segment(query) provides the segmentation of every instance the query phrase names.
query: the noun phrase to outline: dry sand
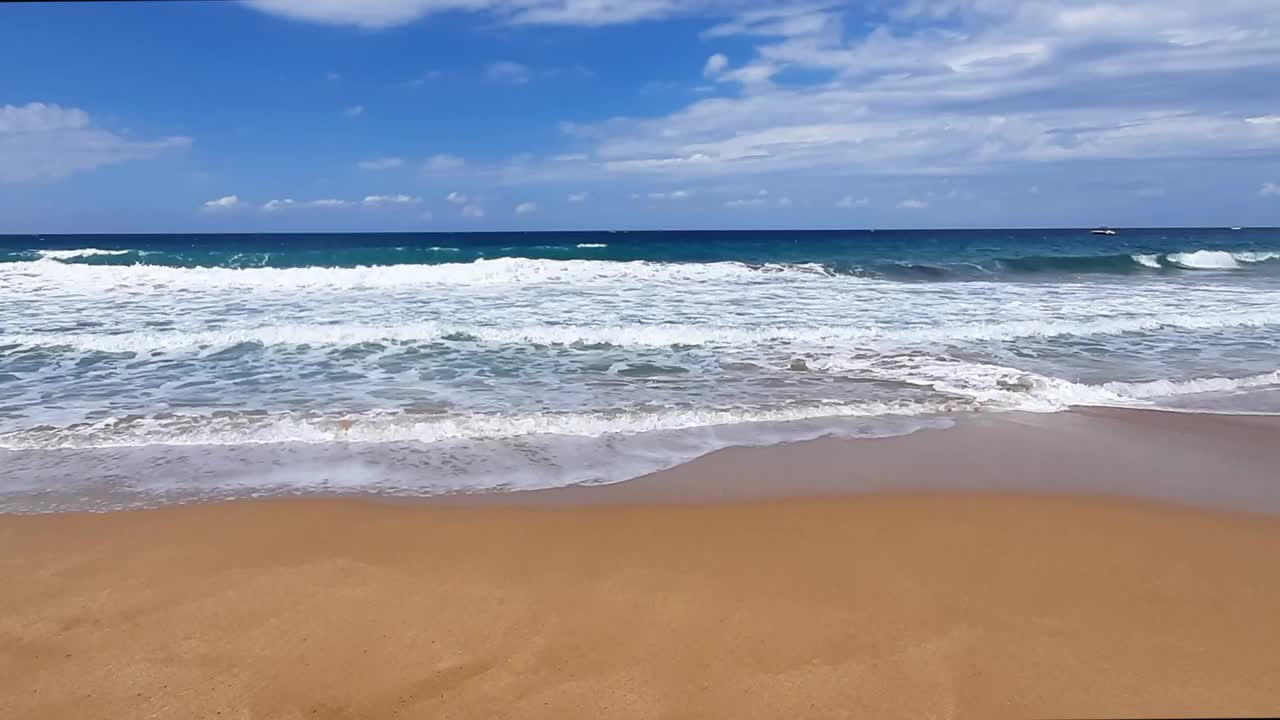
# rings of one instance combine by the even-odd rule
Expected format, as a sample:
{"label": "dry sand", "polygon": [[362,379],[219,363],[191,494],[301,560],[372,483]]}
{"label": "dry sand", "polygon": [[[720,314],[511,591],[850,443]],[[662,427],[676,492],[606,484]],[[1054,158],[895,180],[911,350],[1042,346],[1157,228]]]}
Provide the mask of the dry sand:
{"label": "dry sand", "polygon": [[[1280,712],[1280,521],[1276,517],[1103,497],[920,492],[721,503],[587,504],[530,507],[479,502],[467,507],[328,500],[262,501],[97,515],[0,516],[0,718],[47,718],[1051,718],[1264,715]],[[1200,486],[1224,485],[1266,496],[1265,482],[1232,483],[1280,457],[1273,420],[1079,413],[1063,423],[1019,421],[1029,435],[1135,431],[1218,460]],[[703,462],[710,485],[727,463],[786,468],[775,489],[875,491],[857,478],[894,476],[860,466],[844,487],[830,479],[807,487],[798,477],[837,475],[845,453],[885,453],[855,441],[725,453]],[[879,442],[926,458],[937,443],[975,442],[972,452],[1003,446],[1012,430],[997,423]],[[958,460],[930,469],[936,475],[970,478],[1007,466],[1026,471],[1027,458],[1010,450],[1005,462]],[[1048,477],[1087,475],[1100,451],[1086,448],[1052,458]],[[1185,485],[1179,454],[1147,447],[1152,478],[1163,472]],[[929,490],[928,477],[900,478],[915,490]],[[631,483],[662,488],[670,474]],[[1140,494],[1140,482],[1129,477],[1121,494]],[[1073,453],[1081,472],[1063,470]]]}

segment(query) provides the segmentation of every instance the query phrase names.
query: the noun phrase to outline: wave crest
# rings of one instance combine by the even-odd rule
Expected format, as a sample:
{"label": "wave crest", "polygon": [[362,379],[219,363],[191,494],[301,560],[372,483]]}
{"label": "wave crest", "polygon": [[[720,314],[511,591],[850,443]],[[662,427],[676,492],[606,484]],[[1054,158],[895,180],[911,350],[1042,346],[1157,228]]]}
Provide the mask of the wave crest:
{"label": "wave crest", "polygon": [[1018,321],[996,324],[946,325],[913,328],[768,326],[754,327],[679,324],[487,326],[432,322],[390,326],[341,325],[282,325],[224,330],[109,333],[39,333],[0,335],[0,353],[39,348],[68,348],[81,351],[112,353],[196,351],[242,345],[343,347],[369,343],[431,343],[443,341],[560,346],[574,345],[661,348],[677,346],[756,346],[766,343],[798,343],[847,347],[861,343],[907,345],[964,341],[1005,341],[1019,338],[1110,335],[1175,328],[1193,330],[1280,325],[1280,308],[1271,308],[1203,316],[1174,314],[1070,320]]}

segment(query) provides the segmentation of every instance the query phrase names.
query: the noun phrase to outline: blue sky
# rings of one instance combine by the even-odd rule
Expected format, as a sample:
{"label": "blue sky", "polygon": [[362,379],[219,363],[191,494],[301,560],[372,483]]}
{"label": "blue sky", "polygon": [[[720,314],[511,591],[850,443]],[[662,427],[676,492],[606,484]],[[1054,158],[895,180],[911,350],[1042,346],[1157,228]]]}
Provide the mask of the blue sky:
{"label": "blue sky", "polygon": [[868,0],[859,3],[686,0],[251,0],[244,2],[0,4],[0,233],[235,231],[1048,226],[1280,224],[1280,3],[1273,0]]}

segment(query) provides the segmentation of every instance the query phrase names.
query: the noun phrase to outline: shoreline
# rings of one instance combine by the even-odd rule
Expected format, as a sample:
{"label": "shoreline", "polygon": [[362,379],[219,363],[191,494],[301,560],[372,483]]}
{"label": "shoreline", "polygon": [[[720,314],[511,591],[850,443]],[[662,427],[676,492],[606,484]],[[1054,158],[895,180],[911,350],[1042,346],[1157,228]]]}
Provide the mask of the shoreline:
{"label": "shoreline", "polygon": [[[1280,514],[1280,480],[1275,480],[1273,468],[1280,465],[1280,450],[1272,441],[1280,436],[1280,414],[1091,406],[1050,413],[1016,411],[971,413],[947,417],[949,424],[878,437],[829,436],[763,445],[735,445],[714,450],[667,468],[619,481],[527,489],[492,488],[431,494],[319,490],[240,497],[173,500],[152,505],[99,509],[48,509],[0,511],[0,516],[91,514],[231,503],[322,499],[433,506],[555,506],[728,503],[774,499],[896,493],[1000,492],[1018,494],[1123,497],[1246,512]],[[1217,477],[1224,466],[1233,470],[1227,477]]]}
{"label": "shoreline", "polygon": [[413,717],[470,718],[951,718],[1251,716],[1272,714],[1277,704],[1280,588],[1280,534],[1274,466],[1277,419],[1212,421],[1193,416],[1089,410],[1070,415],[1007,417],[882,440],[833,440],[721,451],[672,470],[616,485],[415,502],[357,498],[264,499],[113,512],[0,516],[0,693],[0,716],[40,720],[223,717],[281,720]]}
{"label": "shoreline", "polygon": [[[377,495],[371,499],[396,503],[456,506],[550,506],[727,503],[776,499],[900,493],[990,492],[1043,495],[1121,497],[1252,513],[1280,513],[1280,482],[1273,469],[1280,466],[1280,415],[1209,413],[1155,409],[1088,407],[1056,413],[977,413],[956,418],[952,427],[920,429],[906,434],[875,438],[823,438],[763,446],[730,447],[714,451],[671,468],[614,483],[509,491],[483,491],[416,498]],[[1229,477],[1219,477],[1222,466],[1233,470]]]}

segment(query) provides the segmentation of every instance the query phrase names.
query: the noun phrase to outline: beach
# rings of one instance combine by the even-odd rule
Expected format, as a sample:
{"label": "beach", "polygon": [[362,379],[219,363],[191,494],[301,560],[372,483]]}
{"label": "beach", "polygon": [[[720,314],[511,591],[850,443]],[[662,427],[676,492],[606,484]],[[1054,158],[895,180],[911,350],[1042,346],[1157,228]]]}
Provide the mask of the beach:
{"label": "beach", "polygon": [[1270,470],[1280,458],[1274,417],[1090,410],[1043,416],[1002,416],[881,440],[823,440],[772,447],[727,449],[666,472],[611,486],[452,497],[430,502],[319,498],[251,500],[120,512],[0,516],[0,639],[0,716],[19,718],[692,718],[865,717],[892,718],[1163,717],[1268,715],[1280,708],[1280,627],[1273,618],[1280,601],[1280,488]]}

